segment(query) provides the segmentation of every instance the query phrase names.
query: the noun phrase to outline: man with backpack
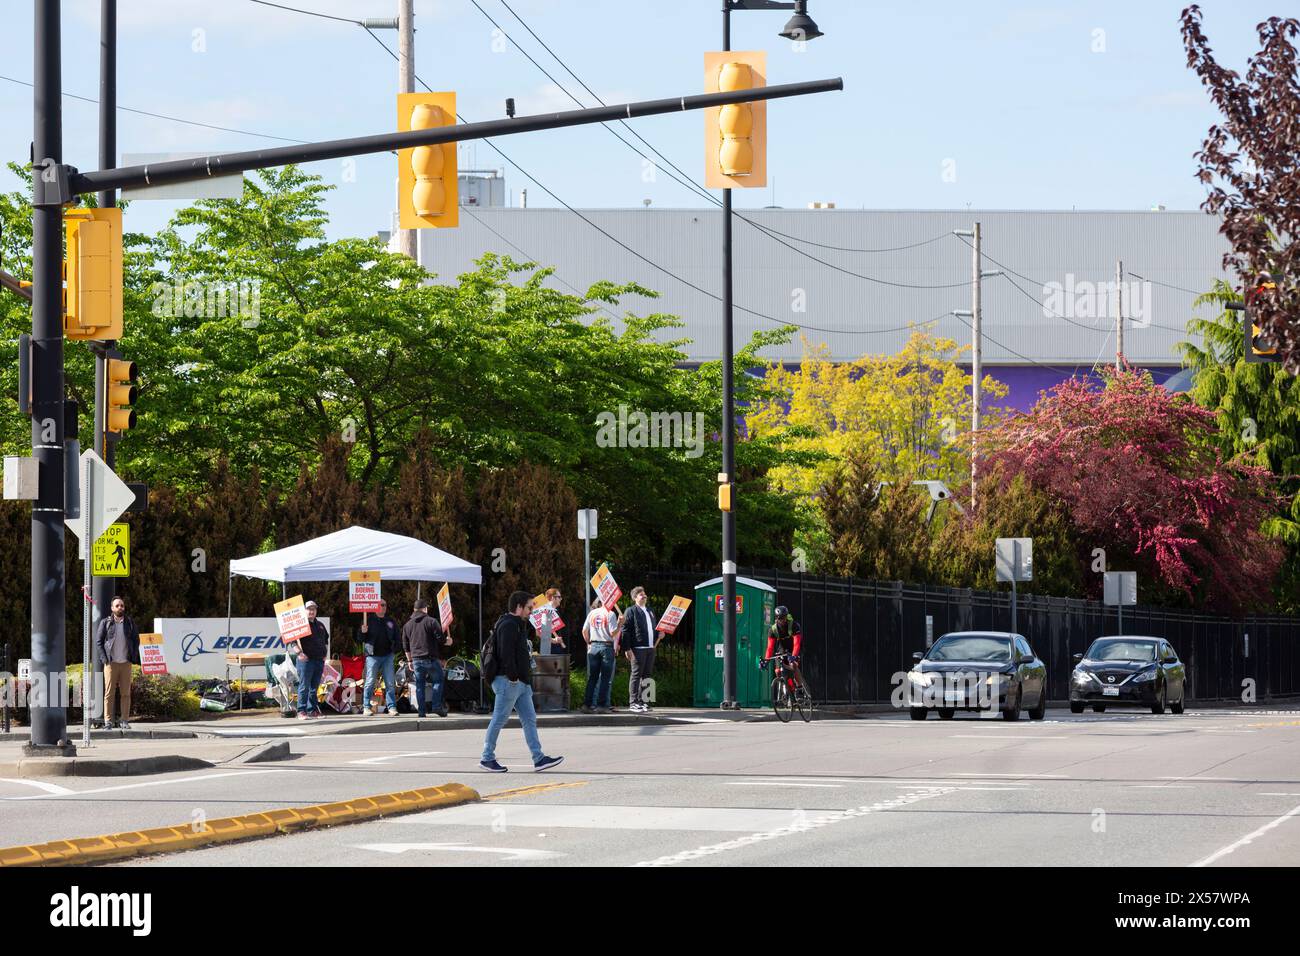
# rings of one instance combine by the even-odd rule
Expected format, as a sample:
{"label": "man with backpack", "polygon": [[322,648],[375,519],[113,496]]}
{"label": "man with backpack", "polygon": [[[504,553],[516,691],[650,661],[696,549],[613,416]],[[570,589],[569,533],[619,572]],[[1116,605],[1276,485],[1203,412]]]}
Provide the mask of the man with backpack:
{"label": "man with backpack", "polygon": [[516,591],[510,595],[506,612],[497,621],[482,653],[482,678],[490,683],[495,699],[493,712],[487,731],[480,767],[488,772],[500,773],[509,770],[495,759],[496,744],[500,732],[512,712],[518,713],[526,741],[532,757],[535,771],[543,771],[559,765],[564,758],[547,756],[542,749],[537,731],[537,719],[532,697],[531,674],[531,657],[526,629],[532,598],[526,591]]}

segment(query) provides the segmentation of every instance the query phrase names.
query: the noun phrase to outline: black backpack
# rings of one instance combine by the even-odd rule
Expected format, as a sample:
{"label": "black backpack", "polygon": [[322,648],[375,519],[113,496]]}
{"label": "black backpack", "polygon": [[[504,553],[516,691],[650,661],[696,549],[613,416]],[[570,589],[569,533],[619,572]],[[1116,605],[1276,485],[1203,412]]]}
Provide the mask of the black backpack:
{"label": "black backpack", "polygon": [[482,678],[487,683],[491,684],[500,672],[500,663],[496,643],[496,637],[501,624],[500,618],[483,646],[480,657]]}

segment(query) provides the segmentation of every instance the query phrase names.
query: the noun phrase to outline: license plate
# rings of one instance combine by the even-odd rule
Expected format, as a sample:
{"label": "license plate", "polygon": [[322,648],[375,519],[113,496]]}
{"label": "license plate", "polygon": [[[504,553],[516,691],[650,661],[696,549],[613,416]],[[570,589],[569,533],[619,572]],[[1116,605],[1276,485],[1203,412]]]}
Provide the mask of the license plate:
{"label": "license plate", "polygon": [[950,692],[945,695],[945,702],[953,704],[964,704],[966,699],[965,694],[958,692]]}
{"label": "license plate", "polygon": [[1119,696],[1120,690],[1118,687],[1103,687],[1103,696],[1114,697]]}

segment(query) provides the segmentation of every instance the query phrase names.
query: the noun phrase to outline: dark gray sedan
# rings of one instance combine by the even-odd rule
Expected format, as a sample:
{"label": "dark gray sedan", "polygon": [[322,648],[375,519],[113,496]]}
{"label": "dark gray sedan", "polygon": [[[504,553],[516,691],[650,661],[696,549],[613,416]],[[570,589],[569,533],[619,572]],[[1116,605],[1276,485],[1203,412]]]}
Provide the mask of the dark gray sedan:
{"label": "dark gray sedan", "polygon": [[1146,636],[1109,636],[1095,640],[1086,653],[1073,655],[1076,663],[1070,682],[1070,710],[1081,714],[1088,704],[1099,713],[1109,705],[1148,706],[1154,714],[1163,714],[1167,705],[1174,714],[1183,714],[1186,689],[1186,669],[1171,645],[1163,639]]}
{"label": "dark gray sedan", "polygon": [[1018,720],[1023,705],[1033,720],[1042,720],[1046,710],[1046,668],[1022,635],[1005,632],[953,632],[941,636],[927,651],[914,653],[915,666],[908,674],[907,703],[912,719],[924,720],[932,708],[941,718],[951,719],[957,710],[999,711],[1005,720]]}

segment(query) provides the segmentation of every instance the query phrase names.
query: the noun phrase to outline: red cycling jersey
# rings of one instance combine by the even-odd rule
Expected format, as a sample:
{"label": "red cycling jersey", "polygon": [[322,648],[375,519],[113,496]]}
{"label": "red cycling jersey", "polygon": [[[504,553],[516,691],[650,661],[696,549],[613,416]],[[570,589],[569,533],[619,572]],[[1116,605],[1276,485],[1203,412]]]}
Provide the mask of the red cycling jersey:
{"label": "red cycling jersey", "polygon": [[788,653],[797,658],[801,655],[802,633],[797,623],[791,617],[784,629],[774,623],[770,629],[768,642],[765,657],[771,659],[776,652],[779,643],[783,652]]}

